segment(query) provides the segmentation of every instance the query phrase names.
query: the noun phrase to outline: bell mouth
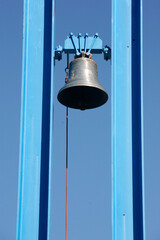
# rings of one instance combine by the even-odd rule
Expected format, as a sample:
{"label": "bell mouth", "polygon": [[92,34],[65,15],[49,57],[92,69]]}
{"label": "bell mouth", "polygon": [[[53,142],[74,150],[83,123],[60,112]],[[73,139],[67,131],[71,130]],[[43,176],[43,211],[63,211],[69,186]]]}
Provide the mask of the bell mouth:
{"label": "bell mouth", "polygon": [[65,86],[60,90],[57,97],[59,102],[64,105],[71,108],[78,109],[82,110],[95,108],[100,106],[107,102],[108,98],[108,94],[106,93],[105,89],[91,86],[85,86],[81,85],[83,86],[70,86],[69,88]]}

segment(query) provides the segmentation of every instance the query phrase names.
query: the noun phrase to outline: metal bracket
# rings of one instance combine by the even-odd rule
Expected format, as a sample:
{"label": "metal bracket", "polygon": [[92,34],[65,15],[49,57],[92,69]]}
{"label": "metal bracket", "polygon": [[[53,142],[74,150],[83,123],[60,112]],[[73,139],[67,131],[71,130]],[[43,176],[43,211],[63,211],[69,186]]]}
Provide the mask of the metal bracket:
{"label": "metal bracket", "polygon": [[59,45],[55,50],[55,59],[60,60],[62,59],[62,54],[63,52],[67,54],[74,54],[77,56],[81,55],[83,51],[88,57],[91,54],[100,54],[104,53],[104,59],[107,60],[111,59],[111,48],[106,45],[103,49],[102,46],[102,41],[99,37],[97,32],[93,37],[90,37],[87,32],[83,37],[81,33],[79,33],[77,37],[72,33],[70,33],[64,43],[64,48],[63,48]]}
{"label": "metal bracket", "polygon": [[55,52],[55,60],[56,58],[59,62],[62,58],[63,48],[59,45],[60,46],[56,47]]}
{"label": "metal bracket", "polygon": [[103,50],[104,54],[104,58],[106,61],[110,59],[111,59],[111,48],[110,47],[106,45]]}

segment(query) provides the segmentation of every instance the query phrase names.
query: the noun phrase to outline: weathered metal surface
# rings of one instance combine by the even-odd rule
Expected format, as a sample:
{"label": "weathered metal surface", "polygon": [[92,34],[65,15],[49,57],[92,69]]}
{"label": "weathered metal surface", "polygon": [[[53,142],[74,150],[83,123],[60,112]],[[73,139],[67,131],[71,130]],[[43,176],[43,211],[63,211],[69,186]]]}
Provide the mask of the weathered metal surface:
{"label": "weathered metal surface", "polygon": [[73,108],[81,109],[82,110],[94,108],[98,107],[102,105],[108,100],[108,96],[104,88],[99,84],[97,74],[97,66],[96,62],[91,59],[85,57],[81,57],[74,60],[70,63],[69,76],[68,80],[64,87],[59,91],[58,96],[58,100],[64,105]]}

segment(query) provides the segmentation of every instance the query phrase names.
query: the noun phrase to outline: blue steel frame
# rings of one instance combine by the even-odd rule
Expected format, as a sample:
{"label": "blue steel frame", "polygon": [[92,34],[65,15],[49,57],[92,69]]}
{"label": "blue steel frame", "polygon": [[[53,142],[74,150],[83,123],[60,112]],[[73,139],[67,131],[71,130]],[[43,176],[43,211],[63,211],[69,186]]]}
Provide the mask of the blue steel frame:
{"label": "blue steel frame", "polygon": [[[49,239],[50,200],[51,186],[52,133],[53,121],[53,82],[54,66],[53,62],[54,46],[54,25],[55,7],[54,0],[24,0],[24,29],[23,52],[22,96],[21,119],[20,154],[19,177],[18,207],[17,216],[17,240],[40,239]],[[142,4],[141,0],[112,0],[113,31],[112,32],[112,125],[112,153],[113,175],[113,240],[140,240],[145,239],[144,207],[143,158],[143,103],[142,60]]]}
{"label": "blue steel frame", "polygon": [[16,239],[19,240],[39,239],[40,240],[49,239],[50,200],[51,188],[51,170],[52,150],[53,104],[53,83],[54,65],[53,61],[54,57],[54,23],[55,7],[54,0],[31,0],[33,1],[24,0],[24,11],[23,54],[22,92],[21,119],[20,151],[19,168],[19,183],[18,196],[17,219],[17,232]]}
{"label": "blue steel frame", "polygon": [[144,178],[143,174],[144,170],[143,143],[143,100],[142,49],[142,0],[113,0],[112,3],[112,72],[112,175],[113,179],[112,184],[112,240],[141,240],[145,239],[144,194]]}

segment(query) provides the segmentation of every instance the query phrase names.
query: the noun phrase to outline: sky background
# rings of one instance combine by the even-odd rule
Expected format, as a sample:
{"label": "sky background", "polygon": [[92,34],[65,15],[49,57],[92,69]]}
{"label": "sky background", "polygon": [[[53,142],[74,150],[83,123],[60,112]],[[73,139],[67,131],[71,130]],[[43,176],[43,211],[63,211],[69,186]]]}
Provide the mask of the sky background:
{"label": "sky background", "polygon": [[[98,73],[99,81],[109,94],[109,101],[102,107],[88,111],[69,110],[69,177],[68,210],[68,240],[84,240],[111,239],[111,69],[110,62],[103,61],[103,55],[92,57],[96,60],[98,67]],[[19,149],[20,120],[21,90],[22,48],[23,4],[23,0],[0,0],[0,240],[10,240],[15,239],[16,227]],[[160,240],[160,146],[159,142],[160,130],[160,114],[159,103],[160,81],[160,33],[159,22],[160,1],[156,0],[152,1],[144,0],[143,9],[143,40],[144,52],[143,56],[144,68],[144,145],[145,167],[145,192],[146,224],[146,240]],[[87,0],[76,1],[74,0],[58,0],[56,6],[56,45],[62,45],[69,32],[76,34],[79,32],[83,33],[88,32],[91,36],[98,32],[100,37],[103,41],[103,45],[107,44],[111,46],[111,0]],[[55,79],[54,137],[53,183],[52,200],[51,227],[51,239],[56,240],[64,239],[65,233],[65,123],[65,107],[59,104],[56,98],[58,91],[64,84],[66,59],[63,55],[63,61],[56,62]]]}

